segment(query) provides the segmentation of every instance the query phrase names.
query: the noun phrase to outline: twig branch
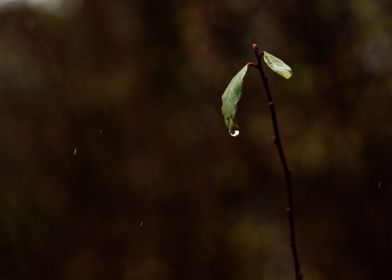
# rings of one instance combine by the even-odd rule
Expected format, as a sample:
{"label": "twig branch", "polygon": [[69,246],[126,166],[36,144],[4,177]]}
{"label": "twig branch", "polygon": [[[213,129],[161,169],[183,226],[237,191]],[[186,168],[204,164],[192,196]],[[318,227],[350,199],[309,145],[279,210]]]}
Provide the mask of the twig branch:
{"label": "twig branch", "polygon": [[286,210],[288,216],[290,232],[290,241],[295,272],[295,280],[299,280],[304,279],[300,269],[300,265],[297,248],[296,241],[295,225],[294,204],[291,169],[289,169],[281,140],[278,126],[278,122],[274,104],[268,82],[268,79],[264,72],[261,59],[265,52],[259,50],[256,44],[253,44],[252,47],[254,51],[257,58],[257,66],[251,65],[257,69],[263,82],[267,98],[268,104],[270,111],[273,127],[274,134],[273,141],[277,148],[280,159],[283,169],[287,189],[288,207]]}

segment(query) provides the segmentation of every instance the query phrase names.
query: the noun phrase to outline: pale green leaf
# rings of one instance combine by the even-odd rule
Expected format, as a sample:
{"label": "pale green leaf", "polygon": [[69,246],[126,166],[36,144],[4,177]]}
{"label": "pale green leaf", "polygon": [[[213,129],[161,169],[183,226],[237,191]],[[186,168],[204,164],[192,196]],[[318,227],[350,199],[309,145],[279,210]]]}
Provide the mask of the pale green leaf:
{"label": "pale green leaf", "polygon": [[269,67],[275,72],[285,78],[288,79],[292,76],[292,69],[280,59],[265,51],[263,56],[264,60]]}
{"label": "pale green leaf", "polygon": [[238,128],[238,124],[236,122],[236,117],[237,105],[242,95],[242,88],[243,80],[248,68],[248,65],[245,65],[232,79],[228,85],[222,96],[222,113],[224,117],[225,123],[229,131],[232,136],[237,136],[239,132]]}

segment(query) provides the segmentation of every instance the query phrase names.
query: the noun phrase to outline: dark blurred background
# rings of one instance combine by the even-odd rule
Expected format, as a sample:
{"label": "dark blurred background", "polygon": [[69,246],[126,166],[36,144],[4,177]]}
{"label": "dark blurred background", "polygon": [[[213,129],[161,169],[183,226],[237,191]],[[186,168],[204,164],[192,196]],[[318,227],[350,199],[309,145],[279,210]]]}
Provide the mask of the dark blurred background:
{"label": "dark blurred background", "polygon": [[231,78],[246,62],[255,60],[250,45],[254,42],[291,65],[295,75],[287,81],[268,71],[289,163],[293,173],[297,212],[298,244],[305,280],[350,279],[389,279],[392,272],[392,163],[392,61],[390,53],[392,46],[392,2],[388,0],[360,1],[319,0],[305,1],[284,0],[280,1],[232,0],[209,1],[41,0],[1,0],[0,5],[0,279],[114,279],[125,280],[208,279],[275,280],[294,279],[286,215],[286,196],[281,167],[272,140],[272,128],[261,82],[256,71],[249,71],[239,109],[240,136],[233,139],[226,130],[220,110],[220,97]]}

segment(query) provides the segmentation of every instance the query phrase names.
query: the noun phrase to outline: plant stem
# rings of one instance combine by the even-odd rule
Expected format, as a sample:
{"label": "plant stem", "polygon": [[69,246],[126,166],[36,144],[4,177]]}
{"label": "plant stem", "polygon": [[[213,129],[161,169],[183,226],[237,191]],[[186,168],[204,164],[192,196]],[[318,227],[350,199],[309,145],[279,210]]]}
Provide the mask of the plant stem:
{"label": "plant stem", "polygon": [[272,121],[274,134],[273,141],[277,148],[280,159],[283,169],[287,190],[288,207],[286,210],[288,216],[290,233],[290,241],[293,260],[294,264],[295,274],[295,280],[301,280],[303,276],[300,269],[300,263],[298,255],[296,240],[295,223],[294,207],[294,203],[292,183],[292,176],[291,171],[288,166],[279,132],[277,116],[271,93],[268,82],[268,79],[264,72],[261,59],[265,52],[260,52],[256,44],[253,44],[252,47],[254,51],[257,58],[257,65],[249,64],[257,69],[263,82],[267,98],[268,104],[270,111]]}

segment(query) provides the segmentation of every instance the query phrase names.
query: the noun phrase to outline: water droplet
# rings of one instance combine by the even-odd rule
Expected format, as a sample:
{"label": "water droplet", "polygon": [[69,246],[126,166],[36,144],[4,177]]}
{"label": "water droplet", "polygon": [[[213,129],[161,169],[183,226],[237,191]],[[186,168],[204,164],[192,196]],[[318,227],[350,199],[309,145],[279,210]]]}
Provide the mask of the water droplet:
{"label": "water droplet", "polygon": [[378,184],[378,188],[380,189],[382,185],[382,183],[380,181]]}
{"label": "water droplet", "polygon": [[103,129],[100,129],[99,132],[99,134],[102,134],[103,133]]}
{"label": "water droplet", "polygon": [[143,227],[143,223],[144,225],[143,221],[140,221],[139,226],[142,227]]}
{"label": "water droplet", "polygon": [[74,148],[73,153],[74,156],[76,156],[77,152],[77,148]]}
{"label": "water droplet", "polygon": [[233,129],[235,130],[229,130],[230,135],[233,137],[237,137],[239,135],[240,131],[237,129]]}

